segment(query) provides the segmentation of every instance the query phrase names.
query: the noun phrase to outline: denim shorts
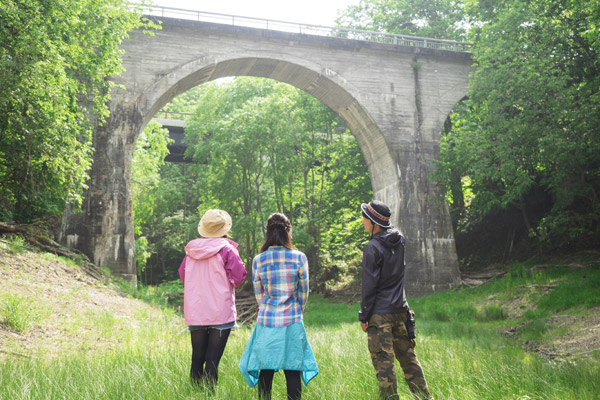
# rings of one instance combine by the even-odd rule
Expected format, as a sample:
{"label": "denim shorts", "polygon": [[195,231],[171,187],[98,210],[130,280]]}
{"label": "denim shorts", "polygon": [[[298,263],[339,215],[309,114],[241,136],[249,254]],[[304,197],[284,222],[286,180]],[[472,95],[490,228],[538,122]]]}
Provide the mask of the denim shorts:
{"label": "denim shorts", "polygon": [[221,330],[230,329],[236,327],[237,327],[236,322],[237,321],[233,321],[228,323],[217,325],[194,326],[188,326],[188,329],[190,332],[195,330],[202,329],[214,329]]}

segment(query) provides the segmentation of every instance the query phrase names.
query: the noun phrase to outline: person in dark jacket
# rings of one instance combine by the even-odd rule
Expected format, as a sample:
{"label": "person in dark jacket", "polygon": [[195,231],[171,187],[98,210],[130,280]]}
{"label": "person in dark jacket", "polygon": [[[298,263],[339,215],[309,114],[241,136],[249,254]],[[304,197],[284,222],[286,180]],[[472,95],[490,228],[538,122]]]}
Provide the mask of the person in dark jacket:
{"label": "person in dark jacket", "polygon": [[406,381],[415,398],[431,398],[422,368],[414,351],[414,319],[408,305],[404,288],[405,264],[404,252],[405,238],[390,222],[391,213],[389,207],[380,201],[375,200],[367,204],[361,204],[364,229],[372,235],[363,252],[361,309],[358,314],[361,326],[368,336],[368,346],[379,384],[382,399],[398,399],[397,383],[394,362],[394,357],[398,359],[404,373]]}

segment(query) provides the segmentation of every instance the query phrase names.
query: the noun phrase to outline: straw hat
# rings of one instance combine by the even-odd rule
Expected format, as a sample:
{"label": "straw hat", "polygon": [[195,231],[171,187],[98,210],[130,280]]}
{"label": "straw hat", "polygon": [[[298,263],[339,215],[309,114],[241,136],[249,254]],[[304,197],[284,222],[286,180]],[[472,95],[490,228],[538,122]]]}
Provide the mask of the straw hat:
{"label": "straw hat", "polygon": [[217,209],[212,209],[205,212],[198,225],[198,231],[201,236],[207,238],[216,238],[225,236],[232,227],[232,220],[229,214],[225,211]]}

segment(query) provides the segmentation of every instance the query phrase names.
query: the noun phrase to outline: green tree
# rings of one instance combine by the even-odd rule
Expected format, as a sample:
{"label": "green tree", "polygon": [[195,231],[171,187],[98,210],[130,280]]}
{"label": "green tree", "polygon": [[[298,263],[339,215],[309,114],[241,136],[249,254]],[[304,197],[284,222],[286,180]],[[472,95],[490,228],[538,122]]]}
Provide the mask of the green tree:
{"label": "green tree", "polygon": [[149,24],[141,19],[140,8],[119,0],[34,0],[26,1],[4,0],[0,3],[0,138],[0,218],[25,222],[47,213],[61,213],[67,198],[76,203],[80,201],[91,159],[93,126],[103,123],[108,113],[107,103],[113,83],[106,78],[121,72],[119,44],[133,28]]}
{"label": "green tree", "polygon": [[338,25],[355,29],[367,30],[451,40],[466,40],[468,22],[464,13],[464,5],[462,1],[446,0],[361,0],[358,5],[348,6],[336,20]]}
{"label": "green tree", "polygon": [[357,6],[349,7],[338,20],[339,24],[356,28],[463,40],[468,27],[476,68],[467,100],[456,107],[441,142],[441,159],[434,178],[447,186],[459,250],[470,245],[467,252],[489,253],[494,246],[505,256],[519,240],[527,246],[543,244],[550,248],[594,247],[598,245],[600,213],[600,150],[599,145],[600,109],[599,39],[600,3],[575,0],[508,0],[504,1],[472,0],[461,2],[440,2],[364,0]]}
{"label": "green tree", "polygon": [[595,247],[599,236],[600,206],[598,195],[600,188],[600,144],[598,132],[600,121],[599,35],[600,9],[598,2],[567,1],[513,1],[498,3],[471,1],[468,11],[479,22],[472,31],[474,46],[472,53],[478,67],[471,83],[469,109],[455,115],[454,126],[442,147],[442,164],[446,169],[451,164],[460,169],[462,176],[468,178],[468,189],[472,194],[463,227],[489,222],[486,217],[516,211],[520,218],[521,231],[550,248]]}
{"label": "green tree", "polygon": [[160,167],[165,164],[164,158],[169,154],[168,145],[171,142],[168,131],[155,121],[151,121],[146,127],[138,139],[132,161],[132,200],[134,220],[134,231],[136,243],[136,258],[138,275],[144,270],[147,260],[151,255],[152,249],[147,238],[143,236],[142,227],[151,225],[158,212],[156,191],[161,183]]}
{"label": "green tree", "polygon": [[[188,163],[166,163],[159,168],[159,181],[149,186],[142,186],[143,180],[136,180],[132,182],[132,192],[143,192],[144,195],[133,197],[134,217],[134,227],[136,238],[136,253],[138,248],[145,253],[145,258],[138,260],[138,279],[145,284],[154,284],[175,279],[177,278],[177,268],[183,257],[183,248],[187,242],[197,236],[199,197],[207,189],[202,183],[202,177],[198,176]],[[137,169],[136,165],[132,165],[132,169]],[[138,175],[134,170],[133,174]]]}

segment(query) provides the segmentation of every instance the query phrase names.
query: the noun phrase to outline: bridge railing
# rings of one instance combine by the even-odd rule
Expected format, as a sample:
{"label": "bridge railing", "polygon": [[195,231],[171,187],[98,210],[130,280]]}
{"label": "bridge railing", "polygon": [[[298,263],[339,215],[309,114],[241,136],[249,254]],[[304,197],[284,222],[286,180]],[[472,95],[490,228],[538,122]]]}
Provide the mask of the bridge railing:
{"label": "bridge railing", "polygon": [[391,34],[379,32],[353,29],[287,22],[282,21],[208,12],[158,6],[145,8],[145,15],[185,19],[231,25],[286,32],[341,38],[345,39],[358,40],[398,45],[447,50],[461,52],[469,52],[471,48],[471,43],[439,39],[426,38],[406,35]]}

